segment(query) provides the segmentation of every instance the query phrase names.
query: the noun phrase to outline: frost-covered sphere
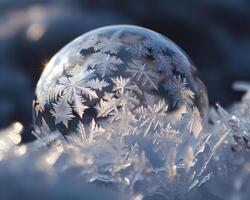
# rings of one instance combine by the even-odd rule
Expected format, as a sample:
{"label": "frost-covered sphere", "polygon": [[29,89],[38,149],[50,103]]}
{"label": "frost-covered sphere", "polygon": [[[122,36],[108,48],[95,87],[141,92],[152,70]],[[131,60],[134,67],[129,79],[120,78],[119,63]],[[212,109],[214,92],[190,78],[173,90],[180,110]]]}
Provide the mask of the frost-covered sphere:
{"label": "frost-covered sphere", "polygon": [[117,25],[100,28],[87,33],[79,37],[67,45],[54,56],[46,66],[37,85],[36,92],[36,98],[34,101],[34,124],[39,127],[46,123],[51,131],[59,130],[64,134],[68,134],[75,131],[79,122],[86,125],[90,124],[94,119],[97,124],[108,127],[120,121],[120,129],[130,130],[131,123],[140,122],[141,126],[149,124],[143,131],[149,131],[151,125],[153,130],[161,124],[157,121],[160,116],[165,115],[170,116],[168,121],[174,124],[181,121],[184,114],[191,110],[195,115],[196,119],[204,125],[207,119],[208,101],[205,87],[197,75],[197,71],[193,64],[188,57],[177,45],[167,38],[160,34],[142,27],[125,25]]}

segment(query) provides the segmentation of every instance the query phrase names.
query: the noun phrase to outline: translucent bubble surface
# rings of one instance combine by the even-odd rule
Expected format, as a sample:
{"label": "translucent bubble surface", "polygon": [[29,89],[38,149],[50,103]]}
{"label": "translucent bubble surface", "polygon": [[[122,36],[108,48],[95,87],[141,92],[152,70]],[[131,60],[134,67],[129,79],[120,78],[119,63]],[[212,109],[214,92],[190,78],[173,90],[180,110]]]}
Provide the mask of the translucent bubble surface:
{"label": "translucent bubble surface", "polygon": [[186,113],[190,113],[194,122],[189,126],[190,132],[196,133],[201,131],[207,119],[208,102],[206,88],[197,75],[197,70],[186,54],[173,42],[160,34],[150,30],[135,26],[119,25],[105,27],[91,31],[79,37],[67,45],[54,56],[46,66],[37,85],[34,103],[34,125],[41,126],[45,121],[51,131],[58,129],[65,134],[73,132],[78,126],[79,122],[89,126],[94,119],[97,124],[107,127],[119,123],[115,128],[116,132],[125,131],[133,131],[133,123],[140,123],[140,127],[144,127],[143,131],[145,135],[158,130],[165,126],[165,122],[173,126],[188,122],[182,118]]}

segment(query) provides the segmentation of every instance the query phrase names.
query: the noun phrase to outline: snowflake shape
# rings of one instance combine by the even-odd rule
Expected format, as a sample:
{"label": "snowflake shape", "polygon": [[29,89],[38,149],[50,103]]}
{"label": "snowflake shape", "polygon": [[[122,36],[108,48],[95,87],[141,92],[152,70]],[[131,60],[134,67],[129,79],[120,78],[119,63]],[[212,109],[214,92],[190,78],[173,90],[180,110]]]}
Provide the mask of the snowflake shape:
{"label": "snowflake shape", "polygon": [[105,75],[109,75],[113,73],[111,72],[117,70],[117,66],[123,63],[123,61],[115,56],[113,56],[109,54],[100,53],[98,52],[93,55],[88,62],[89,63],[90,63],[92,68],[95,69],[95,73],[99,74],[103,79]]}
{"label": "snowflake shape", "polygon": [[158,126],[159,128],[162,127],[166,122],[166,118],[168,107],[165,102],[164,100],[160,100],[158,103],[151,105],[146,106],[148,107],[140,106],[136,111],[136,112],[138,116],[138,121],[140,122],[140,126],[143,127],[145,127],[144,132],[144,136],[146,136],[150,131],[152,128],[155,132]]}
{"label": "snowflake shape", "polygon": [[171,76],[173,72],[173,66],[171,64],[171,57],[167,55],[161,54],[159,53],[154,56],[154,62],[156,66],[159,71],[163,71],[169,76]]}
{"label": "snowflake shape", "polygon": [[99,51],[103,53],[106,53],[117,54],[122,45],[122,43],[119,38],[121,33],[122,32],[118,31],[113,34],[112,35],[110,38],[104,37],[99,38],[99,39],[98,43],[94,46],[95,51]]}
{"label": "snowflake shape", "polygon": [[143,42],[135,42],[137,43],[133,43],[129,44],[127,48],[126,48],[131,54],[137,58],[145,57],[146,56],[150,55],[150,52],[148,48],[146,48]]}
{"label": "snowflake shape", "polygon": [[174,108],[175,106],[179,107],[182,103],[192,105],[195,96],[194,92],[187,87],[187,83],[185,77],[183,80],[180,75],[179,76],[175,76],[171,79],[166,82],[165,81],[164,87],[168,92],[168,94],[172,97],[173,103]]}
{"label": "snowflake shape", "polygon": [[133,60],[130,64],[129,62],[128,68],[126,69],[126,73],[127,71],[137,82],[142,84],[142,86],[147,87],[147,86],[151,89],[153,88],[157,90],[158,89],[157,85],[157,81],[158,77],[155,72],[154,72],[148,68],[148,66],[144,63],[143,63],[139,60]]}
{"label": "snowflake shape", "polygon": [[72,115],[72,109],[66,100],[60,97],[56,103],[53,103],[53,109],[49,111],[55,118],[55,123],[56,125],[62,122],[67,128],[68,126],[68,121],[70,121],[73,117],[74,119],[74,115]]}

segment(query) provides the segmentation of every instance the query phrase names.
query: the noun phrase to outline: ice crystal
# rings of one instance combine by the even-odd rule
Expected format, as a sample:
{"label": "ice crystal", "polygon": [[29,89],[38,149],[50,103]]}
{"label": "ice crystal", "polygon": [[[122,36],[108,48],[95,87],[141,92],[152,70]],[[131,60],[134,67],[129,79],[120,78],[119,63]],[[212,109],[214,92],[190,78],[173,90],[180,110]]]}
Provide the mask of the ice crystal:
{"label": "ice crystal", "polygon": [[166,195],[180,196],[200,184],[210,173],[206,171],[206,166],[212,157],[218,145],[216,142],[203,160],[202,164],[197,162],[198,156],[204,152],[211,134],[205,132],[206,119],[208,104],[205,87],[196,75],[195,68],[182,50],[172,42],[159,34],[143,28],[132,26],[112,26],[95,30],[80,37],[68,45],[52,58],[46,67],[37,85],[34,109],[34,123],[35,129],[34,134],[41,139],[59,133],[65,137],[60,137],[51,143],[56,149],[49,153],[45,159],[54,167],[61,156],[69,162],[59,168],[81,167],[82,173],[87,181],[93,183],[99,182],[116,183],[121,191],[128,190],[131,197],[135,195],[135,188],[144,196],[150,196],[159,193]]}
{"label": "ice crystal", "polygon": [[96,45],[93,45],[95,50],[98,51],[98,50],[105,53],[117,54],[121,46],[123,45],[119,38],[122,32],[121,31],[117,31],[109,37],[100,37]]}
{"label": "ice crystal", "polygon": [[50,112],[55,118],[55,124],[59,124],[59,123],[63,122],[63,123],[67,128],[68,126],[68,121],[72,119],[74,116],[70,113],[72,113],[72,110],[67,101],[66,103],[65,100],[62,98],[60,98],[57,102],[53,104],[53,110],[50,111]]}
{"label": "ice crystal", "polygon": [[[173,199],[182,198],[216,175],[217,171],[213,169],[210,165],[218,166],[218,170],[224,168],[228,161],[223,153],[229,148],[230,152],[241,153],[247,152],[249,148],[249,91],[240,104],[235,104],[230,112],[219,106],[217,110],[211,111],[211,118],[212,124],[206,126],[207,96],[203,85],[195,73],[195,69],[182,51],[173,43],[157,33],[142,28],[131,26],[114,26],[101,29],[88,33],[74,41],[53,57],[46,67],[37,86],[34,104],[34,128],[33,133],[38,139],[34,142],[26,145],[20,145],[22,125],[18,123],[0,133],[0,168],[15,159],[20,159],[20,163],[29,163],[29,168],[24,164],[15,165],[19,170],[42,171],[46,175],[46,180],[50,180],[51,176],[60,178],[69,173],[73,180],[81,180],[89,186],[97,186],[103,183],[119,192],[127,194],[128,199],[153,199],[156,195],[161,196],[165,199]],[[237,192],[242,185],[235,183]],[[237,88],[249,88],[242,84]],[[209,190],[214,190],[208,185]],[[242,174],[247,172],[243,170]]]}
{"label": "ice crystal", "polygon": [[99,74],[103,78],[106,76],[104,75],[108,75],[114,73],[111,71],[115,71],[117,69],[117,65],[119,65],[123,63],[120,59],[114,56],[109,55],[111,54],[100,53],[96,53],[92,55],[91,66],[95,69],[95,73]]}
{"label": "ice crystal", "polygon": [[151,88],[151,89],[153,88],[157,90],[158,87],[157,80],[158,77],[155,72],[151,71],[149,67],[147,67],[145,63],[141,63],[143,62],[137,60],[133,60],[132,63],[129,63],[128,66],[127,72],[134,78],[136,82],[140,83],[142,86]]}
{"label": "ice crystal", "polygon": [[[98,118],[89,121],[78,121],[76,129],[72,129],[69,135],[65,137],[58,131],[52,132],[49,126],[43,118],[40,126],[35,126],[34,134],[40,139],[32,143],[20,146],[22,126],[19,122],[0,132],[0,168],[11,166],[17,171],[28,171],[36,177],[40,177],[41,171],[45,175],[49,185],[55,182],[54,177],[60,177],[60,181],[67,173],[74,180],[72,184],[76,187],[79,179],[85,181],[79,186],[88,187],[95,187],[104,182],[111,189],[115,186],[115,190],[122,194],[126,191],[126,199],[193,199],[199,200],[199,193],[204,197],[216,196],[216,198],[224,200],[237,197],[244,200],[248,200],[249,194],[247,188],[249,184],[249,129],[249,114],[245,111],[249,109],[249,92],[244,96],[242,101],[233,105],[230,110],[226,110],[220,106],[216,109],[211,109],[210,116],[211,123],[201,130],[198,112],[198,108],[188,108],[181,118],[186,123],[171,123],[172,113],[168,111],[169,108],[164,100],[157,101],[150,95],[145,96],[147,104],[140,105],[139,107],[127,106],[126,101],[117,101],[118,97],[133,91],[135,96],[138,88],[129,78],[124,79],[120,76],[111,79],[115,96],[104,97],[103,101],[115,101],[114,107],[103,115],[102,119]],[[123,115],[131,107],[130,117],[116,118],[117,114],[124,111]],[[247,84],[236,84],[237,88],[249,88]],[[129,122],[128,128],[119,132],[124,125],[124,121]],[[62,185],[59,180],[57,184],[61,186],[70,180],[65,178]],[[5,173],[10,173],[8,168],[4,168]],[[95,191],[101,192],[100,188],[96,187]],[[138,105],[137,101],[130,105]],[[57,193],[63,192],[58,188]],[[1,179],[5,174],[0,174]],[[123,105],[128,107],[124,110]]]}
{"label": "ice crystal", "polygon": [[[152,108],[148,107],[152,114],[156,106],[164,102],[169,109],[161,115],[167,114],[172,117],[171,123],[179,121],[183,118],[183,114],[192,110],[196,112],[190,116],[201,122],[194,123],[190,123],[189,130],[195,132],[201,132],[202,126],[206,123],[207,107],[208,107],[206,91],[204,86],[196,75],[195,69],[184,53],[172,42],[161,35],[152,31],[142,28],[134,26],[112,26],[95,30],[85,34],[72,42],[55,55],[47,65],[37,85],[36,94],[36,98],[34,106],[35,116],[35,124],[39,126],[42,124],[42,120],[46,120],[51,130],[62,129],[64,134],[68,134],[73,131],[79,122],[89,123],[93,117],[98,124],[107,124],[106,121],[119,123],[120,130],[125,130],[127,126],[131,127],[142,116],[138,116],[138,108],[142,106],[147,107],[151,103]],[[156,123],[154,129],[161,124],[153,119],[145,130],[145,136],[153,123]],[[141,127],[145,128],[146,118]],[[151,96],[151,102],[148,101],[148,96]]]}
{"label": "ice crystal", "polygon": [[[149,199],[198,199],[197,192],[201,192],[202,196],[209,194],[215,195],[221,199],[249,199],[249,193],[244,188],[249,187],[250,111],[250,85],[246,83],[238,83],[234,85],[234,89],[247,91],[241,102],[234,104],[228,111],[219,105],[210,110],[210,123],[206,124],[208,107],[205,87],[196,75],[195,69],[187,57],[174,43],[157,33],[146,29],[132,26],[112,26],[95,30],[84,35],[73,41],[54,56],[45,68],[37,86],[34,104],[34,128],[32,132],[38,139],[30,144],[20,144],[22,128],[21,123],[15,123],[8,128],[0,131],[0,169],[5,172],[11,169],[18,171],[30,171],[36,177],[40,177],[41,171],[49,182],[45,185],[53,185],[58,177],[57,185],[68,184],[73,192],[72,185],[80,184],[79,191],[85,191],[82,187],[95,187],[95,191],[100,190],[99,186],[105,184],[109,188],[119,192],[115,197],[122,195],[126,199],[134,200]],[[82,200],[86,194],[79,193]],[[63,176],[72,178],[73,183]],[[197,196],[192,197],[193,190]],[[5,175],[0,173],[1,180]],[[34,185],[33,180],[29,187]],[[199,191],[201,184],[203,189]],[[56,192],[65,191],[60,189]]]}

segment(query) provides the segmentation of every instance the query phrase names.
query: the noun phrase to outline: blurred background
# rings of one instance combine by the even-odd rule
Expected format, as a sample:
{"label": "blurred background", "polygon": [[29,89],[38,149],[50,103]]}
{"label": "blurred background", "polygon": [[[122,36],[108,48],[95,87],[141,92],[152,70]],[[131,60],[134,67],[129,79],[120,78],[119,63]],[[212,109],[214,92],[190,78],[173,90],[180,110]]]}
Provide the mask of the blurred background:
{"label": "blurred background", "polygon": [[107,25],[118,24],[132,24],[142,26],[156,31],[168,37],[176,43],[192,58],[200,73],[201,78],[207,86],[211,106],[217,102],[226,107],[239,100],[242,94],[231,89],[232,83],[237,80],[250,80],[250,0],[181,0],[138,0],[134,1],[116,0],[77,0],[73,1],[67,0],[0,0],[0,128],[7,127],[12,121],[18,121],[24,124],[25,130],[24,141],[31,140],[30,130],[32,126],[32,101],[35,87],[44,66],[56,52],[73,39],[92,29]]}

